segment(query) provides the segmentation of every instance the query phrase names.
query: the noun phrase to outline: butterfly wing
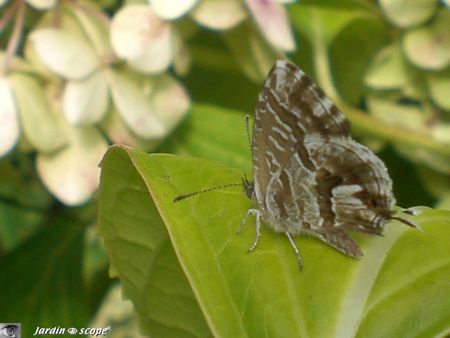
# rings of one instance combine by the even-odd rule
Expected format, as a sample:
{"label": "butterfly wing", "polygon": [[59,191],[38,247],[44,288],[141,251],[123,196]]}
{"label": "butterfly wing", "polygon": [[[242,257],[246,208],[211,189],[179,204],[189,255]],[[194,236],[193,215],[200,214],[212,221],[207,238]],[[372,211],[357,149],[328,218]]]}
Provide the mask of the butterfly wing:
{"label": "butterfly wing", "polygon": [[333,139],[323,146],[310,147],[311,153],[319,167],[316,176],[316,190],[320,217],[322,218],[322,227],[327,228],[335,227],[355,230],[367,233],[380,235],[384,224],[391,216],[391,209],[396,204],[392,191],[392,182],[384,164],[371,150],[351,139],[344,141],[337,139]]}
{"label": "butterfly wing", "polygon": [[[278,61],[269,73],[264,83],[258,99],[255,114],[252,145],[254,178],[256,199],[261,206],[267,207],[266,198],[269,185],[274,184],[279,187],[274,190],[275,194],[270,197],[277,205],[283,217],[287,215],[282,204],[283,196],[288,196],[288,200],[292,194],[290,186],[293,183],[284,169],[294,154],[298,155],[300,164],[307,170],[314,170],[314,165],[311,160],[311,155],[304,143],[311,138],[324,141],[331,137],[342,138],[346,139],[350,137],[350,125],[343,115],[337,108],[312,81],[297,66],[285,61]],[[291,200],[291,204],[295,201]]]}
{"label": "butterfly wing", "polygon": [[273,222],[272,226],[278,231],[288,231],[295,235],[307,229],[319,235],[328,232],[333,228],[346,228],[380,235],[384,223],[390,216],[390,210],[395,201],[392,194],[392,183],[383,162],[367,148],[351,139],[349,122],[339,110],[309,78],[299,68],[285,61],[278,61],[269,73],[260,94],[256,110],[252,144],[255,191],[258,203],[272,215],[274,219],[283,222]]}

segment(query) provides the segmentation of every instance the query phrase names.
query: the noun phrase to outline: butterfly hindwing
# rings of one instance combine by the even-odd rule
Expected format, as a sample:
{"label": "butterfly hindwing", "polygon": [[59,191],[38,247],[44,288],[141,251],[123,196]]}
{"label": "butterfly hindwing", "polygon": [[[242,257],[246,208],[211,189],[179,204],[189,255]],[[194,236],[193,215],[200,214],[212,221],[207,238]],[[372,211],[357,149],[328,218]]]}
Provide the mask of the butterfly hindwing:
{"label": "butterfly hindwing", "polygon": [[326,216],[323,226],[328,227],[336,227],[350,229],[373,234],[381,234],[383,220],[389,219],[395,200],[392,193],[392,184],[386,168],[381,160],[377,157],[366,147],[352,140],[343,141],[338,139],[329,141],[326,145],[311,149],[311,153],[320,167],[316,176],[317,195],[325,202],[320,207],[321,214]]}

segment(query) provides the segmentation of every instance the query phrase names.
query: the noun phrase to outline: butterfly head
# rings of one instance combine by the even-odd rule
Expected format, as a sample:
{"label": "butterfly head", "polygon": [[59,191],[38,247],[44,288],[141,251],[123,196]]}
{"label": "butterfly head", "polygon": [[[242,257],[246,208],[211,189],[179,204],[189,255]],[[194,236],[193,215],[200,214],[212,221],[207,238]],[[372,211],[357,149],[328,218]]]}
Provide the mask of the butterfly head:
{"label": "butterfly head", "polygon": [[254,183],[254,182],[249,181],[245,175],[242,180],[242,185],[243,183],[244,190],[248,198],[253,200],[255,196]]}

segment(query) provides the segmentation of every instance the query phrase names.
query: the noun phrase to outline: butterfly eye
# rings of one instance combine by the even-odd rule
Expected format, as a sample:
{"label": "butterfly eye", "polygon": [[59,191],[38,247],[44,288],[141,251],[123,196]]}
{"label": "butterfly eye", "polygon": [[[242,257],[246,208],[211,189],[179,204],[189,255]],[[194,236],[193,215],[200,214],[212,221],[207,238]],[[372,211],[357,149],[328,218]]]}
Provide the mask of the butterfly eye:
{"label": "butterfly eye", "polygon": [[370,202],[371,206],[375,208],[378,206],[378,203],[376,199],[371,199]]}
{"label": "butterfly eye", "polygon": [[248,181],[246,177],[245,178],[244,176],[243,181],[244,190],[248,198],[252,199],[254,194],[254,183],[249,181]]}
{"label": "butterfly eye", "polygon": [[18,326],[14,325],[6,325],[0,329],[0,337],[10,337],[14,338],[15,337],[19,337],[16,334],[18,330]]}

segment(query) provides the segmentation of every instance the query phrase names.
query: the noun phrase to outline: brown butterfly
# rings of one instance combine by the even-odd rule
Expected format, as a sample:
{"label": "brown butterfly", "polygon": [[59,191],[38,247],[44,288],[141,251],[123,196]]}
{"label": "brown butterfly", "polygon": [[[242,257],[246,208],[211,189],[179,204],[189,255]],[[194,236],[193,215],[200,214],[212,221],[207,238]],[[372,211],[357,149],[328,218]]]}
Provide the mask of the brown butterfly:
{"label": "brown butterfly", "polygon": [[[409,226],[419,227],[412,222],[400,217],[393,211],[395,200],[392,190],[392,183],[384,163],[368,148],[353,140],[350,134],[350,125],[346,118],[324,93],[296,66],[286,61],[277,61],[267,76],[259,96],[255,113],[251,146],[253,165],[253,182],[243,179],[246,195],[254,201],[255,207],[248,210],[241,224],[240,230],[251,213],[256,217],[256,238],[248,251],[253,251],[259,242],[262,221],[274,231],[286,234],[296,254],[300,268],[302,264],[300,253],[292,237],[302,234],[314,236],[350,257],[360,258],[364,253],[345,231],[352,230],[373,235],[381,235],[385,224],[395,218]],[[176,201],[183,199],[190,195],[177,196]],[[401,211],[412,214],[411,209]]]}

